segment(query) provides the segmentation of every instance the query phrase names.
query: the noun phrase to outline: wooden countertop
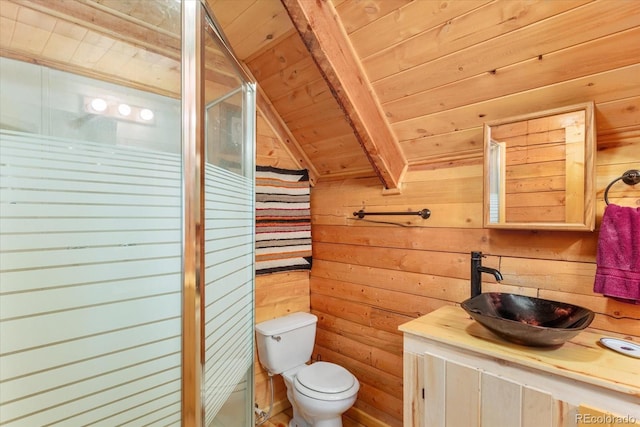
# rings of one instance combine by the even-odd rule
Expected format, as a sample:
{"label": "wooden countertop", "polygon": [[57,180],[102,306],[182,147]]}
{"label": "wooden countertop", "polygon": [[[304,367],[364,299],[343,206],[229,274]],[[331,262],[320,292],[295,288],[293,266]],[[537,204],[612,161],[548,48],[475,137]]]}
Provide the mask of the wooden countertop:
{"label": "wooden countertop", "polygon": [[460,348],[528,367],[640,397],[640,359],[618,353],[599,344],[599,338],[613,335],[604,335],[598,331],[586,329],[571,340],[559,347],[545,348],[527,347],[511,343],[497,336],[469,317],[463,309],[457,306],[445,306],[431,313],[399,326],[402,332]]}

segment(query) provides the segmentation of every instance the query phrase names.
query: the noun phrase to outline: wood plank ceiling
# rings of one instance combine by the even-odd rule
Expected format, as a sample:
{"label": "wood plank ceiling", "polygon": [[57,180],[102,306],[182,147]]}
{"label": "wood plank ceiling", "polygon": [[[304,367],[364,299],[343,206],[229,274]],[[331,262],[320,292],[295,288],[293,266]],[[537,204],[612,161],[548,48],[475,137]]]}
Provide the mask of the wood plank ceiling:
{"label": "wood plank ceiling", "polygon": [[164,8],[161,3],[124,2],[116,0],[72,1],[25,0],[0,0],[0,55],[40,64],[169,96],[178,97],[180,90],[180,58],[181,52],[180,29],[172,26],[173,21],[167,16],[179,12],[179,4],[172,0],[163,0]]}
{"label": "wood plank ceiling", "polygon": [[[301,166],[309,168],[316,180],[378,176],[384,188],[400,190],[404,170],[454,162],[477,162],[481,158],[482,122],[579,102],[602,81],[624,81],[637,82],[636,58],[640,55],[640,43],[625,43],[631,39],[640,39],[640,2],[595,0],[485,0],[463,1],[431,0],[206,0],[235,52],[255,77],[260,87],[259,110],[274,124]],[[179,29],[172,27],[167,16],[178,11],[176,0],[147,1],[143,0],[0,0],[0,54],[68,70],[69,64],[89,75],[175,97],[179,92]],[[565,89],[558,93],[552,88],[561,81]],[[607,52],[607,63],[599,60]]]}
{"label": "wood plank ceiling", "polygon": [[[295,138],[295,142],[311,161],[321,179],[369,176],[376,171],[385,187],[401,186],[401,173],[393,169],[406,160],[408,168],[424,168],[456,162],[478,162],[482,154],[482,126],[485,121],[582,102],[586,94],[612,80],[608,74],[614,70],[633,84],[639,83],[635,60],[640,52],[640,42],[630,47],[628,39],[640,40],[640,3],[629,1],[614,2],[582,0],[545,1],[343,0],[308,2],[303,0],[261,1],[207,0],[236,53],[247,65]],[[358,78],[367,79],[361,84],[373,95],[365,102],[382,112],[367,111],[357,103]],[[387,122],[391,136],[379,127],[368,132],[359,132],[360,125],[372,125],[381,118]],[[349,71],[340,68],[340,54],[356,61]],[[334,40],[330,44],[323,33],[330,25]],[[562,91],[553,90],[559,82],[566,82]],[[401,147],[398,157],[393,154],[394,143]],[[608,62],[601,61],[603,52],[607,52]],[[321,24],[322,13],[329,17]]]}
{"label": "wood plank ceiling", "polygon": [[[231,2],[227,0],[208,0],[210,5],[237,56],[246,63],[264,92],[290,131],[294,142],[311,162],[310,167],[318,179],[378,175],[384,188],[397,189],[406,167],[406,161],[355,53],[330,2],[280,1]],[[251,26],[256,31],[246,32]],[[258,26],[256,17],[262,17]]]}

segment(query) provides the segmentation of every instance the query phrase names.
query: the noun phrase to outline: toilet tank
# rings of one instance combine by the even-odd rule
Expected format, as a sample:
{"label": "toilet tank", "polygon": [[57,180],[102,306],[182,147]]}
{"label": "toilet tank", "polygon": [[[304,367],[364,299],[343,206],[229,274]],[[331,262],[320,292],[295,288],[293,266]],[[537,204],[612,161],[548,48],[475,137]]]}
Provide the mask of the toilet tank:
{"label": "toilet tank", "polygon": [[261,365],[272,374],[278,374],[303,364],[310,360],[315,340],[317,317],[309,313],[300,312],[259,323],[255,325],[258,356]]}

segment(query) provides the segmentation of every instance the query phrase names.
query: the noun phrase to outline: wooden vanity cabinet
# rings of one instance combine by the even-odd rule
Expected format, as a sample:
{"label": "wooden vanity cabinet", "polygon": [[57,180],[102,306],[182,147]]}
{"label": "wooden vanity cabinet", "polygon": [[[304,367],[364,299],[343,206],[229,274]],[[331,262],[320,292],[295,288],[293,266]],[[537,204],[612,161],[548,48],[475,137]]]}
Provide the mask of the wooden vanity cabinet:
{"label": "wooden vanity cabinet", "polygon": [[427,427],[477,427],[481,426],[500,427],[577,427],[577,408],[569,403],[553,398],[551,394],[501,377],[477,368],[449,361],[428,353],[423,355],[407,354],[405,359],[412,359],[422,373],[422,380],[415,384],[419,387],[410,393],[415,402],[405,408],[416,408],[405,412],[405,419],[412,420],[404,426]]}
{"label": "wooden vanity cabinet", "polygon": [[540,375],[533,372],[523,372],[519,379],[505,377],[500,371],[501,361],[493,361],[498,372],[487,371],[486,366],[476,367],[455,361],[427,352],[420,354],[404,352],[404,427],[583,427],[590,426],[640,426],[640,421],[627,413],[623,415],[582,405],[576,405],[553,395],[552,390],[558,390],[558,384],[548,383],[548,389],[544,390],[544,377],[536,381],[541,388],[529,385],[528,375]]}
{"label": "wooden vanity cabinet", "polygon": [[[459,330],[454,330],[458,314],[451,309],[426,321],[420,319],[401,326],[404,336],[404,427],[535,427],[640,426],[640,384],[636,384],[640,367],[640,360],[617,355],[589,343],[598,336],[588,336],[575,344],[566,344],[560,349],[528,349],[524,347],[499,344],[498,338],[487,335],[481,338],[471,336],[468,332],[472,321],[462,318]],[[601,372],[613,364],[625,370],[623,374],[614,372],[610,383],[585,375],[585,369]],[[591,368],[591,360],[597,365]]]}
{"label": "wooden vanity cabinet", "polygon": [[405,384],[411,384],[405,391],[405,426],[424,427],[478,427],[482,426],[497,427],[566,427],[577,426],[577,407],[561,400],[555,399],[549,393],[474,367],[450,361],[429,353],[421,354],[405,353]]}

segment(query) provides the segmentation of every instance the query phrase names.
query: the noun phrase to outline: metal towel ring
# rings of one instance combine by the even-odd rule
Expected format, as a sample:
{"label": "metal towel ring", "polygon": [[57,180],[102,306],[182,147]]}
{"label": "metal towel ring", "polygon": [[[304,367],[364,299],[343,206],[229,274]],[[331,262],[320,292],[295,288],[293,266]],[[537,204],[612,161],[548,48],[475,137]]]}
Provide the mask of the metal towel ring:
{"label": "metal towel ring", "polygon": [[615,179],[609,183],[605,190],[604,195],[605,204],[609,205],[608,196],[608,192],[612,185],[621,179],[626,185],[634,185],[640,183],[640,170],[629,170],[625,172],[624,171],[623,175]]}

